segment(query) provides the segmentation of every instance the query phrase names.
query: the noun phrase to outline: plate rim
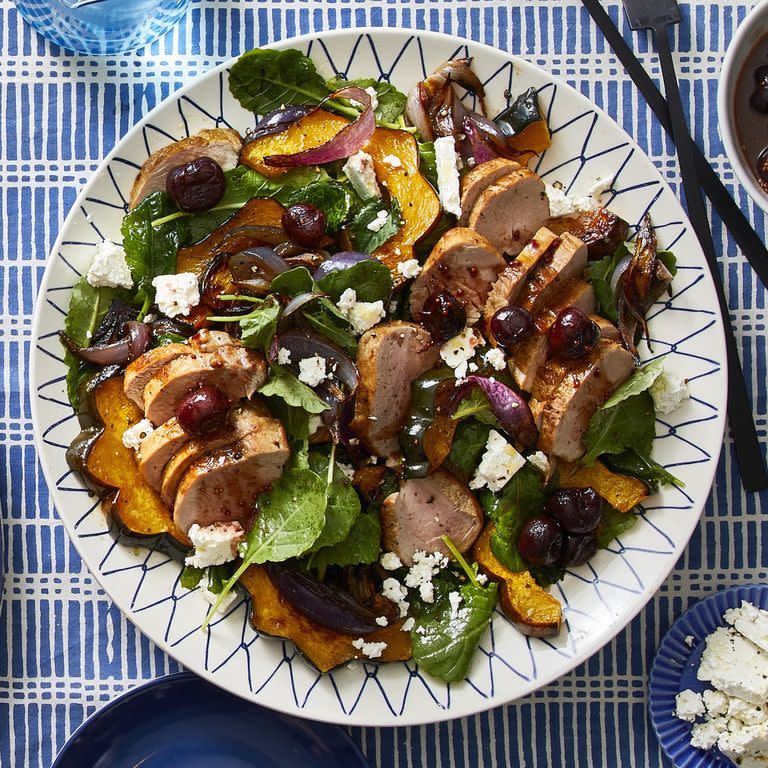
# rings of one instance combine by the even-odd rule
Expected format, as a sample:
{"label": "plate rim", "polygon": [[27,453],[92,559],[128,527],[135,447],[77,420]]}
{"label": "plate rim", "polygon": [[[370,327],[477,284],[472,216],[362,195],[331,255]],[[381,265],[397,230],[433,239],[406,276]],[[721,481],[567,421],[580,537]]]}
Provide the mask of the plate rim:
{"label": "plate rim", "polygon": [[[322,722],[373,727],[419,725],[448,721],[490,710],[529,696],[584,663],[614,639],[647,605],[674,568],[700,521],[712,488],[723,445],[726,421],[726,398],[723,394],[717,408],[716,431],[720,435],[719,448],[708,463],[706,482],[707,491],[680,544],[669,558],[671,566],[650,577],[639,603],[609,625],[597,640],[587,640],[578,653],[555,671],[538,675],[529,691],[510,699],[499,696],[462,705],[452,698],[448,709],[436,709],[424,714],[400,714],[394,723],[381,723],[356,713],[339,713],[307,712],[302,706],[289,710],[268,701],[256,701],[243,693],[229,690],[202,666],[185,659],[179,662],[206,680],[228,692],[280,712]],[[602,108],[566,81],[526,58],[473,39],[427,29],[364,27],[327,30],[322,33],[321,45],[336,37],[411,38],[446,41],[504,57],[514,64],[523,63],[578,98],[587,102],[591,110],[611,123],[635,150],[653,165],[650,156],[624,128]],[[46,267],[38,288],[31,330],[32,347],[38,342],[43,303],[39,299],[47,287],[53,267],[53,256],[61,246],[67,226],[88,196],[89,191],[98,181],[101,171],[117,156],[121,146],[128,138],[139,132],[172,100],[178,100],[198,85],[202,79],[215,77],[233,65],[239,56],[234,56],[202,73],[171,93],[131,127],[100,162],[92,177],[79,193],[64,220],[46,261]],[[71,532],[69,521],[59,513],[55,498],[57,492],[51,468],[43,461],[44,447],[39,420],[39,400],[34,383],[37,377],[37,354],[30,354],[28,380],[35,447],[53,505],[83,563],[108,598],[141,633],[145,634],[132,610],[113,597],[102,582],[102,574],[92,571],[81,554],[79,538]],[[716,337],[719,344],[717,359],[726,382],[728,373],[723,320],[719,312],[714,316]],[[273,41],[260,47],[281,50],[318,40],[317,34],[309,33]],[[687,213],[663,174],[655,167],[656,176],[662,188],[678,201],[684,231],[693,232]],[[178,660],[173,648],[163,638],[147,636],[170,657]],[[704,280],[714,292],[713,278],[707,269],[703,269]],[[700,264],[705,265],[704,255],[699,245]]]}

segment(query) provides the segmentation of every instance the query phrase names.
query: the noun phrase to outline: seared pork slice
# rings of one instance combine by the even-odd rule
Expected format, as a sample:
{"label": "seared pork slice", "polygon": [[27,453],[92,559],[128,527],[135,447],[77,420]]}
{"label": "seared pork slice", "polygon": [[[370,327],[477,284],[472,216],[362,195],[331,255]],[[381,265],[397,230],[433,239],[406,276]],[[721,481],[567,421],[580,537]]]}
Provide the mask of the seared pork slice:
{"label": "seared pork slice", "polygon": [[412,317],[418,318],[426,300],[433,292],[450,291],[466,308],[468,325],[472,325],[479,319],[490,289],[506,263],[497,250],[481,235],[471,229],[458,227],[446,232],[435,245],[421,272],[412,285],[410,303]]}
{"label": "seared pork slice", "polygon": [[601,207],[591,211],[581,212],[575,215],[550,219],[548,225],[557,235],[567,231],[584,241],[587,246],[590,260],[600,259],[607,255],[614,253],[620,244],[628,239],[629,224],[607,208]]}
{"label": "seared pork slice", "polygon": [[515,303],[522,288],[530,273],[558,239],[556,235],[543,226],[536,233],[532,239],[518,255],[500,274],[490,290],[483,312],[486,332],[489,332],[490,320],[498,310]]}
{"label": "seared pork slice", "polygon": [[541,414],[541,427],[538,448],[548,454],[568,462],[576,461],[585,454],[582,438],[595,412],[630,375],[636,366],[633,356],[620,345],[606,339],[601,341],[585,363],[574,365],[544,404]]}
{"label": "seared pork slice", "polygon": [[180,357],[170,362],[151,378],[144,389],[143,405],[146,418],[154,424],[161,424],[173,416],[181,399],[195,388],[203,385],[216,386],[233,402],[251,397],[265,381],[267,374],[267,364],[262,354],[238,345],[225,345],[211,353]]}
{"label": "seared pork slice", "polygon": [[621,344],[621,335],[617,327],[611,322],[597,314],[590,314],[590,318],[597,324],[601,332],[601,338],[607,339]]}
{"label": "seared pork slice", "polygon": [[461,552],[467,551],[479,536],[484,525],[484,515],[481,507],[468,487],[444,469],[427,477],[407,480],[401,483],[399,491],[386,498],[381,508],[382,538],[384,550],[396,553],[404,564],[411,565],[416,551],[439,552],[450,557],[450,552],[441,537],[447,535]]}
{"label": "seared pork slice", "polygon": [[138,466],[142,476],[150,486],[158,490],[160,489],[164,469],[169,461],[189,442],[192,436],[188,433],[178,424],[177,419],[173,417],[158,427],[143,440],[137,455]]}
{"label": "seared pork slice", "polygon": [[483,190],[478,197],[473,207],[468,220],[468,226],[486,237],[499,252],[513,256],[517,255],[530,240],[536,231],[546,223],[550,215],[549,203],[543,182],[537,175],[526,169],[522,168],[503,177]]}
{"label": "seared pork slice", "polygon": [[354,417],[351,428],[370,452],[385,459],[399,451],[398,434],[410,407],[412,381],[437,364],[439,352],[430,335],[423,327],[413,323],[396,321],[378,326],[366,332],[360,339],[356,360],[359,373],[359,384],[356,392]]}
{"label": "seared pork slice", "polygon": [[186,344],[172,343],[147,351],[127,366],[124,377],[124,390],[127,397],[139,407],[143,409],[143,395],[144,389],[149,380],[154,376],[167,364],[179,357],[185,355],[191,355],[193,351]]}
{"label": "seared pork slice", "polygon": [[473,207],[479,196],[486,188],[508,174],[521,168],[520,163],[504,158],[496,158],[480,164],[464,175],[461,180],[461,205],[462,213],[457,222],[459,226],[466,226]]}
{"label": "seared pork slice", "polygon": [[290,455],[286,434],[282,424],[272,417],[264,416],[258,428],[237,442],[195,460],[179,482],[174,505],[174,522],[186,534],[194,523],[204,527],[216,522],[241,522],[245,526],[254,513],[254,503],[258,493],[270,486],[281,476],[284,466]]}
{"label": "seared pork slice", "polygon": [[211,435],[193,437],[183,444],[167,462],[162,472],[160,489],[163,502],[168,506],[172,507],[180,480],[192,463],[205,455],[211,455],[213,451],[242,439],[252,432],[262,427],[264,418],[269,417],[269,412],[262,402],[254,400],[241,402],[233,408],[226,426]]}
{"label": "seared pork slice", "polygon": [[195,351],[205,353],[214,352],[223,346],[234,345],[238,345],[241,343],[226,332],[206,329],[202,329],[189,338],[189,344]]}
{"label": "seared pork slice", "polygon": [[151,155],[144,163],[132,188],[129,207],[133,208],[154,191],[165,191],[167,174],[174,168],[205,156],[215,160],[225,171],[234,168],[237,164],[242,142],[240,135],[233,129],[223,128],[203,129],[195,135],[167,145]]}
{"label": "seared pork slice", "polygon": [[518,304],[534,315],[546,307],[568,281],[575,277],[581,277],[587,263],[587,249],[583,242],[569,233],[563,233],[556,247],[551,250],[532,273],[527,284],[520,294]]}

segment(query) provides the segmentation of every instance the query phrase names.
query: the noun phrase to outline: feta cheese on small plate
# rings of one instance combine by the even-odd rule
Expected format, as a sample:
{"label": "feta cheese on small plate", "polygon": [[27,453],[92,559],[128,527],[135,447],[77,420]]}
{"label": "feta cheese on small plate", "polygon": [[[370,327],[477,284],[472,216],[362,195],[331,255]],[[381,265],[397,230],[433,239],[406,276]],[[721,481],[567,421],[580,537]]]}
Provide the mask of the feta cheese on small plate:
{"label": "feta cheese on small plate", "polygon": [[224,564],[233,560],[237,557],[237,549],[245,534],[243,529],[239,522],[226,523],[222,522],[217,522],[205,527],[193,523],[190,529],[188,535],[194,547],[194,553],[185,560],[186,565],[197,568],[207,568],[211,566]]}
{"label": "feta cheese on small plate", "polygon": [[123,247],[109,240],[104,240],[96,245],[96,253],[88,271],[86,279],[89,284],[94,287],[106,287],[131,289],[133,285],[131,270],[127,263],[125,251]]}
{"label": "feta cheese on small plate", "polygon": [[737,631],[764,651],[768,652],[768,612],[757,608],[747,601],[742,601],[741,606],[725,612],[724,617],[727,623],[733,626]]}
{"label": "feta cheese on small plate", "polygon": [[612,177],[598,178],[586,195],[575,194],[571,195],[567,194],[563,185],[558,182],[546,185],[546,190],[550,205],[550,214],[552,218],[568,216],[597,209],[600,204],[599,198],[605,193],[612,183]]}
{"label": "feta cheese on small plate", "polygon": [[470,489],[479,489],[487,486],[490,490],[495,492],[501,490],[507,483],[526,463],[525,458],[495,430],[491,430],[487,440],[485,450],[475,474],[469,485]]}
{"label": "feta cheese on small plate", "polygon": [[422,551],[416,551],[413,556],[413,564],[410,568],[405,578],[405,586],[411,588],[417,588],[423,601],[429,603],[434,602],[434,586],[432,582],[432,577],[448,565],[449,559],[439,552],[429,553]]}
{"label": "feta cheese on small plate", "polygon": [[126,429],[122,436],[122,441],[124,446],[132,449],[138,452],[140,449],[142,441],[154,432],[153,424],[146,418]]}
{"label": "feta cheese on small plate", "polygon": [[706,710],[703,700],[702,694],[686,689],[677,694],[675,701],[675,716],[680,719],[690,722],[694,722],[699,717],[705,714]]}
{"label": "feta cheese on small plate", "polygon": [[171,318],[188,314],[192,308],[198,305],[200,301],[199,285],[197,276],[192,273],[181,273],[177,274],[161,275],[154,278],[152,284],[156,290],[155,300],[158,307],[163,314]]}
{"label": "feta cheese on small plate", "polygon": [[393,168],[398,168],[402,166],[402,162],[399,157],[393,154],[389,154],[383,157],[383,162]]}
{"label": "feta cheese on small plate", "polygon": [[434,146],[439,198],[444,210],[457,216],[461,216],[460,189],[458,163],[458,158],[455,147],[455,140],[453,136],[444,136],[434,139]]}
{"label": "feta cheese on small plate", "polygon": [[720,733],[711,721],[695,724],[692,729],[691,734],[691,745],[697,748],[706,750],[711,748],[717,743]]}
{"label": "feta cheese on small plate", "polygon": [[527,457],[527,461],[539,471],[543,476],[548,476],[551,468],[548,457],[542,451],[538,451]]}
{"label": "feta cheese on small plate", "polygon": [[278,349],[277,356],[277,363],[280,365],[289,365],[291,361],[291,351],[282,347]]}
{"label": "feta cheese on small plate", "polygon": [[347,177],[356,193],[364,200],[382,196],[376,176],[372,158],[370,154],[361,150],[349,157],[343,167],[343,172]]}
{"label": "feta cheese on small plate", "polygon": [[703,700],[707,710],[707,714],[711,717],[715,717],[719,715],[724,715],[728,711],[729,705],[729,697],[721,691],[717,690],[705,690],[703,693]]}
{"label": "feta cheese on small plate", "polygon": [[402,625],[401,630],[408,632],[412,630],[415,624],[415,620],[413,617],[409,617]]}
{"label": "feta cheese on small plate", "polygon": [[383,597],[394,603],[398,606],[400,618],[406,617],[410,604],[406,599],[408,595],[407,589],[394,578],[391,577],[384,580],[381,593]]}
{"label": "feta cheese on small plate", "polygon": [[378,95],[376,90],[372,85],[364,89],[366,93],[370,96],[371,104],[371,109],[376,110],[379,104],[378,99]]}
{"label": "feta cheese on small plate", "polygon": [[319,355],[314,356],[300,360],[299,363],[299,369],[298,380],[304,383],[311,387],[315,387],[328,378],[328,374],[326,368],[326,359]]}

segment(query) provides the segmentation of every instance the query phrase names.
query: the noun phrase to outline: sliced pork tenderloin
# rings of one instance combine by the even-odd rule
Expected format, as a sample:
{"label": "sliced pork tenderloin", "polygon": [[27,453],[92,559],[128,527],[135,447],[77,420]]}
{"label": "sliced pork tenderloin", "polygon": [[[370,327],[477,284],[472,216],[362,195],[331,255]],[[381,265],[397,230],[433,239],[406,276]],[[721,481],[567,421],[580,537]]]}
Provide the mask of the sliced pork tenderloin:
{"label": "sliced pork tenderloin", "polygon": [[149,380],[158,373],[167,364],[181,356],[194,354],[189,345],[178,343],[171,343],[147,351],[127,366],[124,377],[124,390],[127,397],[139,407],[143,409],[143,395],[144,389]]}
{"label": "sliced pork tenderloin", "polygon": [[161,487],[163,472],[169,461],[191,440],[192,436],[182,428],[175,416],[159,426],[142,441],[137,456],[139,470],[142,476],[149,485],[158,491]]}
{"label": "sliced pork tenderloin", "polygon": [[462,213],[457,222],[459,226],[466,226],[473,208],[479,196],[486,188],[500,179],[521,168],[520,163],[504,158],[496,158],[480,164],[465,174],[461,180],[461,205]]}

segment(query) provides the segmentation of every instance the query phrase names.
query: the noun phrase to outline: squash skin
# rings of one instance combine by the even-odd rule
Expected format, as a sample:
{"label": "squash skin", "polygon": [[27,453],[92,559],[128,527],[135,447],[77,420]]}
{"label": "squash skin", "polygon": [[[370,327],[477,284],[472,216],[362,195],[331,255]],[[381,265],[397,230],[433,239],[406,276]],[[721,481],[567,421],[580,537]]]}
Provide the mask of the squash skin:
{"label": "squash skin", "polygon": [[558,634],[562,624],[562,608],[558,599],[539,586],[528,571],[514,572],[505,567],[493,554],[490,543],[490,539],[495,527],[489,522],[473,546],[472,553],[482,572],[499,584],[499,603],[504,613],[522,634],[535,637],[550,637]]}
{"label": "squash skin", "polygon": [[[327,672],[354,659],[368,660],[352,644],[357,637],[336,632],[312,622],[297,611],[281,595],[263,567],[252,564],[240,579],[240,583],[250,597],[251,623],[254,629],[263,634],[292,641],[302,656],[321,672]],[[364,637],[366,642],[386,642],[387,646],[376,662],[402,661],[412,658],[410,633],[401,630],[403,619]]]}
{"label": "squash skin", "polygon": [[616,473],[607,468],[603,463],[597,460],[592,467],[586,467],[579,464],[562,464],[558,466],[560,477],[560,486],[567,488],[583,488],[590,487],[616,509],[621,512],[628,513],[638,504],[647,498],[649,494],[647,486],[640,479],[630,476]]}
{"label": "squash skin", "polygon": [[191,549],[191,541],[174,525],[171,512],[162,502],[158,494],[144,480],[139,471],[134,451],[122,444],[122,435],[126,428],[140,421],[143,415],[138,407],[126,397],[123,388],[123,376],[116,371],[107,369],[103,374],[97,374],[86,387],[85,395],[82,399],[85,412],[80,420],[84,428],[67,453],[67,459],[73,470],[82,472],[88,480],[102,490],[102,502],[112,536],[121,543],[161,551],[182,562]]}

